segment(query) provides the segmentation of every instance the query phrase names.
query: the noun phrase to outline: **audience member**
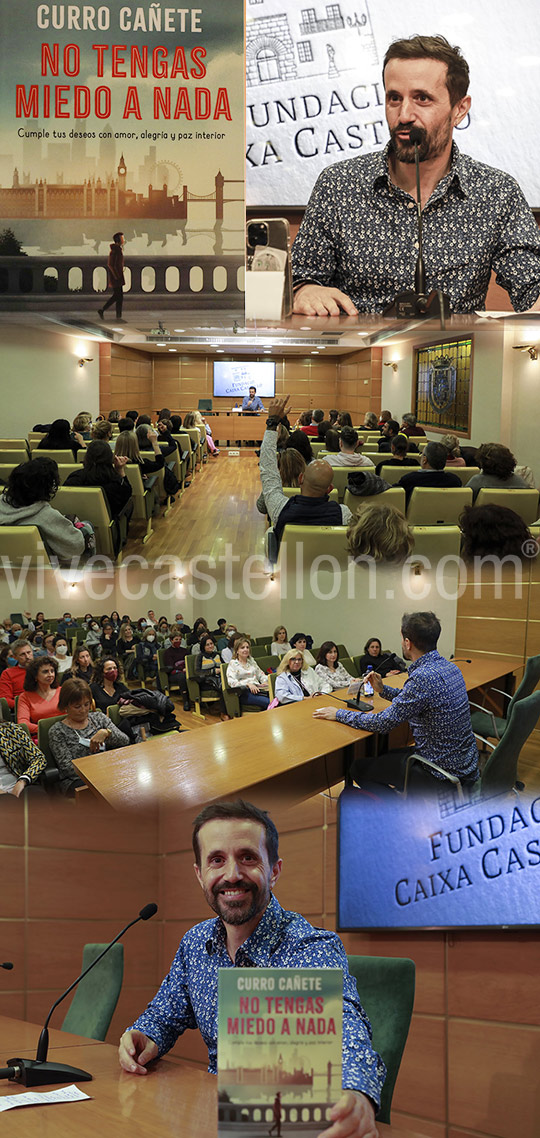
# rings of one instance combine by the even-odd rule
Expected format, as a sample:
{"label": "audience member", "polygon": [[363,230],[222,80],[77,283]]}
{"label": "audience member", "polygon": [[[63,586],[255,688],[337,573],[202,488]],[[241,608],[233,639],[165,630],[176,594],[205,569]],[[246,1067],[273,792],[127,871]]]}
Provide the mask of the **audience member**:
{"label": "audience member", "polygon": [[202,691],[209,688],[218,694],[222,721],[230,719],[227,713],[222,688],[220,668],[221,661],[213,638],[207,633],[203,633],[200,638],[199,645],[200,652],[196,655],[195,666],[195,677]]}
{"label": "audience member", "polygon": [[110,411],[108,417],[108,421],[113,424],[117,424],[120,419],[120,412],[115,409]]}
{"label": "audience member", "polygon": [[72,657],[69,653],[68,643],[64,634],[57,634],[54,639],[54,657],[58,664],[58,672],[59,676],[68,671],[71,667],[72,661]]}
{"label": "audience member", "polygon": [[[312,413],[311,421],[307,425],[303,425],[300,429],[308,436],[318,438],[318,429],[319,423],[323,422],[324,418],[324,411],[321,409],[315,409]],[[269,415],[270,413],[270,407],[269,409]]]}
{"label": "audience member", "polygon": [[394,563],[401,563],[408,557],[414,547],[414,538],[403,514],[393,506],[373,505],[366,501],[347,528],[347,539],[350,556],[355,560],[367,557],[377,561],[384,561]]}
{"label": "audience member", "polygon": [[303,632],[296,632],[290,639],[290,647],[302,652],[306,664],[310,667],[314,667],[316,663],[316,659],[312,654],[310,650],[313,643],[312,638]]}
{"label": "audience member", "polygon": [[481,472],[470,479],[467,484],[473,491],[473,502],[476,498],[480,488],[509,489],[517,488],[528,489],[528,484],[523,478],[515,474],[516,459],[510,450],[506,446],[496,443],[481,444],[477,452],[477,461]]}
{"label": "audience member", "polygon": [[393,418],[392,414],[390,410],[382,410],[379,417],[378,424],[379,428],[382,430],[383,425],[388,422],[392,420]]}
{"label": "audience member", "polygon": [[136,654],[135,654],[137,639],[130,624],[124,623],[121,626],[116,646],[116,650],[122,661],[126,675],[129,678],[135,675],[137,671],[136,664]]}
{"label": "audience member", "polygon": [[328,454],[335,455],[340,454],[340,435],[337,430],[329,429],[326,434],[325,443],[325,449]]}
{"label": "audience member", "polygon": [[51,727],[49,734],[49,746],[60,775],[60,788],[63,794],[69,795],[73,793],[78,785],[84,785],[73,765],[73,760],[104,751],[108,751],[128,745],[130,741],[128,735],[121,731],[106,714],[100,711],[92,711],[92,692],[85,680],[74,678],[67,681],[61,686],[57,712],[64,713],[65,718]]}
{"label": "audience member", "polygon": [[199,650],[199,641],[202,634],[209,631],[206,619],[202,617],[199,617],[195,619],[192,631],[188,636],[187,642],[188,646],[192,648],[196,645]]}
{"label": "audience member", "polygon": [[268,679],[251,654],[251,641],[247,636],[236,640],[233,651],[233,659],[227,666],[227,683],[230,688],[237,690],[241,704],[255,707],[262,710],[267,709],[269,702],[268,693]]}
{"label": "audience member", "polygon": [[140,413],[136,410],[127,410],[125,417],[131,419],[134,425],[137,421]]}
{"label": "audience member", "polygon": [[275,692],[275,697],[281,705],[300,701],[308,697],[332,691],[330,684],[320,677],[307,663],[302,652],[294,647],[283,656],[276,671]]}
{"label": "audience member", "polygon": [[446,448],[437,442],[429,442],[422,453],[420,460],[420,470],[407,473],[399,480],[398,485],[405,489],[407,507],[412,493],[414,487],[461,487],[462,483],[458,476],[450,471],[445,470],[447,454]]}
{"label": "audience member", "polygon": [[503,558],[509,556],[520,558],[530,558],[533,538],[527,526],[520,516],[510,509],[495,504],[482,506],[467,506],[460,518],[460,525],[462,533],[462,556],[467,562],[476,557],[492,557]]}
{"label": "audience member", "polygon": [[44,658],[38,657],[28,664],[24,680],[23,690],[18,699],[17,712],[17,721],[27,726],[34,741],[38,738],[38,721],[58,714],[58,703],[60,691],[58,684],[58,664],[54,658]]}
{"label": "audience member", "polygon": [[329,414],[329,421],[333,427],[337,422],[339,417],[339,413],[338,409],[330,409]]}
{"label": "audience member", "polygon": [[102,624],[101,651],[106,654],[112,656],[116,655],[117,651],[117,645],[118,637],[114,630],[113,625],[107,618]]}
{"label": "audience member", "polygon": [[72,617],[71,613],[66,611],[58,622],[56,630],[58,634],[66,635],[71,630],[75,630],[79,627],[76,619]]}
{"label": "audience member", "polygon": [[73,432],[75,436],[79,435],[84,441],[88,441],[91,437],[92,415],[88,412],[80,412],[73,421]]}
{"label": "audience member", "polygon": [[154,454],[154,459],[146,458],[141,455],[135,432],[124,431],[118,435],[115,446],[115,456],[125,457],[129,462],[137,464],[140,469],[143,482],[145,489],[151,489],[157,478],[157,473],[164,467],[165,459],[159,448],[156,431],[148,434]]}
{"label": "audience member", "polygon": [[285,449],[292,449],[299,452],[303,458],[306,465],[308,465],[312,462],[314,457],[309,438],[300,430],[294,430],[289,436]]}
{"label": "audience member", "polygon": [[182,645],[182,637],[181,632],[178,628],[175,632],[171,632],[171,644],[164,649],[163,660],[170,684],[175,683],[182,694],[184,711],[190,711],[190,700],[188,694],[185,659],[188,654],[188,649]]}
{"label": "audience member", "polygon": [[353,428],[353,425],[351,416],[349,412],[344,411],[339,413],[338,420],[338,426],[341,431],[345,427]]}
{"label": "audience member", "polygon": [[453,434],[446,434],[439,439],[440,444],[445,447],[447,453],[446,466],[457,467],[461,467],[465,466],[465,459],[462,457],[457,436]]}
{"label": "audience member", "polygon": [[360,674],[364,674],[369,666],[384,678],[388,675],[397,675],[407,670],[405,662],[395,654],[386,650],[383,651],[380,639],[375,637],[370,637],[364,646],[364,652],[358,663],[358,667]]}
{"label": "audience member", "polygon": [[173,413],[170,417],[172,428],[172,433],[176,434],[180,432],[182,427],[182,416],[174,414]]}
{"label": "audience member", "polygon": [[[374,465],[371,460],[364,456],[358,447],[359,441],[358,433],[352,428],[348,427],[343,427],[339,439],[339,453],[331,456],[325,456],[325,460],[333,466],[343,466],[366,467],[373,469]],[[363,444],[363,439],[360,444],[360,449]]]}
{"label": "audience member", "polygon": [[121,620],[120,615],[116,609],[110,614],[110,621],[112,625],[115,632],[119,633],[121,625]]}
{"label": "audience member", "polygon": [[106,443],[111,450],[113,435],[113,427],[111,423],[106,420],[102,420],[93,424],[91,432],[91,437],[92,441],[101,442]]}
{"label": "audience member", "polygon": [[64,672],[61,677],[61,683],[64,684],[67,679],[80,679],[90,684],[93,672],[93,665],[92,658],[87,646],[84,644],[80,644],[75,648],[70,669]]}
{"label": "audience member", "polygon": [[88,648],[90,649],[93,659],[99,658],[101,651],[102,629],[98,621],[93,618],[87,631],[85,642]]}
{"label": "audience member", "polygon": [[287,629],[283,626],[277,626],[274,631],[273,640],[271,644],[270,653],[272,655],[281,657],[288,651],[291,649],[291,645],[288,641]]}
{"label": "audience member", "polygon": [[46,767],[46,757],[31,740],[23,727],[14,723],[0,721],[0,794],[10,794],[18,798],[31,786],[35,786],[39,777]]}
{"label": "audience member", "polygon": [[391,440],[400,433],[399,423],[393,419],[389,419],[383,423],[381,429],[383,437],[378,442],[378,451],[381,453],[390,453],[391,449]]}
{"label": "audience member", "polygon": [[20,695],[23,690],[27,666],[33,661],[34,656],[31,644],[26,640],[18,640],[12,647],[8,647],[8,652],[15,661],[13,665],[5,667],[0,676],[0,698],[5,698],[10,709],[14,710],[16,697]]}
{"label": "audience member", "polygon": [[354,678],[344,667],[339,661],[339,650],[336,644],[332,641],[325,641],[319,650],[315,671],[317,676],[330,686],[331,691],[349,686]]}
{"label": "audience member", "polygon": [[49,504],[59,488],[58,464],[47,456],[17,465],[11,473],[0,500],[0,525],[7,526],[22,525],[38,527],[43,541],[50,554],[65,560],[80,556],[85,550],[85,541],[83,532],[61,513]]}
{"label": "audience member", "polygon": [[261,448],[260,473],[264,498],[278,544],[286,524],[328,525],[347,525],[352,516],[348,507],[330,500],[328,494],[332,484],[332,470],[326,461],[313,461],[301,476],[300,495],[288,498],[283,493],[276,457],[276,428],[285,411],[288,400],[273,400],[269,407],[268,426],[264,434]]}
{"label": "audience member", "polygon": [[121,697],[129,697],[130,693],[123,681],[122,666],[116,657],[104,656],[95,662],[90,686],[93,699],[98,710],[106,712],[108,707],[117,703]]}
{"label": "audience member", "polygon": [[404,434],[408,437],[425,437],[425,430],[417,424],[417,417],[412,413],[404,413],[402,416],[402,420],[399,432]]}
{"label": "audience member", "polygon": [[71,450],[75,461],[77,460],[77,454],[80,449],[84,447],[84,442],[80,434],[71,431],[69,421],[65,419],[58,419],[53,421],[49,430],[45,437],[38,444],[37,449],[60,450]]}
{"label": "audience member", "polygon": [[377,415],[373,412],[365,412],[364,418],[363,425],[359,427],[359,431],[366,431],[373,432],[377,431],[378,427],[378,422]]}
{"label": "audience member", "polygon": [[328,430],[332,428],[332,424],[330,420],[324,420],[318,424],[318,441],[324,441]]}
{"label": "audience member", "polygon": [[121,433],[126,432],[130,433],[135,431],[135,420],[127,416],[119,420],[118,427],[118,432]]}
{"label": "audience member", "polygon": [[379,477],[383,467],[388,466],[394,467],[403,465],[408,467],[420,465],[419,460],[411,456],[408,450],[408,442],[407,437],[400,433],[391,439],[391,457],[385,457],[376,465],[376,473]]}
{"label": "audience member", "polygon": [[136,663],[142,665],[144,677],[144,680],[153,679],[157,688],[160,689],[158,672],[157,639],[155,627],[151,626],[144,631],[141,639],[137,644],[135,650]]}
{"label": "audience member", "polygon": [[[100,487],[103,491],[111,518],[118,523],[120,517],[124,517],[123,541],[127,539],[127,529],[133,510],[132,489],[126,472],[127,457],[112,453],[110,446],[104,441],[94,441],[89,444],[84,457],[82,468],[69,474],[65,486]],[[119,537],[117,544],[119,549],[122,543]]]}
{"label": "audience member", "polygon": [[245,635],[236,629],[230,633],[227,645],[221,652],[221,658],[224,663],[230,663],[233,658],[234,648],[236,641]]}

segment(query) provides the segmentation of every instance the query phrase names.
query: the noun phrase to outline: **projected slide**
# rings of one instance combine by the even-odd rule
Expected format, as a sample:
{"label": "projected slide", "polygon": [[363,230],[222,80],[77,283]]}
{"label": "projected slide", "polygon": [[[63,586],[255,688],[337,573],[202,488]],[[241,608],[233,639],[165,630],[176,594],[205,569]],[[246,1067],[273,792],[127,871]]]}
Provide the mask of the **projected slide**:
{"label": "projected slide", "polygon": [[255,387],[259,398],[273,397],[275,393],[275,362],[239,362],[215,361],[214,366],[213,381],[213,391],[214,397],[230,397],[241,400],[247,395],[250,387]]}

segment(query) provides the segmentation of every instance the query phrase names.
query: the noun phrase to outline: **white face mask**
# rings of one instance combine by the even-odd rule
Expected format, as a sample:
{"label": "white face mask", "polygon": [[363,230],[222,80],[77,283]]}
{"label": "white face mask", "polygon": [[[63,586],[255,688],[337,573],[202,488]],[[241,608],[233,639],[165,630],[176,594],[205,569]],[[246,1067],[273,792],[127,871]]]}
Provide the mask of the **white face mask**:
{"label": "white face mask", "polygon": [[66,645],[57,645],[56,650],[57,655],[63,656],[67,655],[68,650]]}
{"label": "white face mask", "polygon": [[155,641],[155,637],[153,636],[149,636],[145,639],[147,639],[147,642],[152,643]]}

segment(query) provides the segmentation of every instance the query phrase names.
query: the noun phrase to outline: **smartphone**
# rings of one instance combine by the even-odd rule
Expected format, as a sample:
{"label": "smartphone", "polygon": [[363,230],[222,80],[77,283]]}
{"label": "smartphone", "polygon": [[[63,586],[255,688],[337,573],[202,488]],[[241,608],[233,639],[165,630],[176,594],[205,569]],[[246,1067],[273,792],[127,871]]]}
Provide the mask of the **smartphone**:
{"label": "smartphone", "polygon": [[372,697],[374,693],[373,685],[368,675],[365,679],[363,683],[363,687],[362,692],[364,696],[368,697]]}
{"label": "smartphone", "polygon": [[284,272],[284,283],[282,317],[291,315],[293,302],[292,289],[292,277],[290,251],[290,228],[287,218],[257,218],[247,222],[246,229],[246,264],[248,272],[275,271]]}

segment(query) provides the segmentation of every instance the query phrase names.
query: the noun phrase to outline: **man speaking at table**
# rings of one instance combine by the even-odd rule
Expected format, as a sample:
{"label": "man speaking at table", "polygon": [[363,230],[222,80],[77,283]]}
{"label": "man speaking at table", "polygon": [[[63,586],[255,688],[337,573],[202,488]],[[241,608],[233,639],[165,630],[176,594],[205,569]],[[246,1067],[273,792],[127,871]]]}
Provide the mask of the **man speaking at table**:
{"label": "man speaking at table", "polygon": [[301,915],[283,910],[271,892],[281,873],[277,830],[267,814],[246,802],[210,804],[195,819],[193,838],[195,872],[206,899],[218,917],[198,924],[184,936],[167,977],[143,1014],[121,1038],[119,1051],[120,1065],[130,1073],[145,1075],[148,1063],[166,1053],[186,1029],[198,1027],[208,1047],[210,1072],[217,1072],[217,1013],[218,969],[224,967],[341,967],[343,971],[343,1095],[331,1111],[332,1126],[323,1132],[326,1138],[378,1138],[375,1120],[385,1073],[384,1064],[372,1047],[370,1025],[358,999],[355,983],[349,974],[343,945],[335,933],[312,927]]}
{"label": "man speaking at table", "polygon": [[533,215],[517,183],[511,176],[461,153],[452,139],[453,130],[465,119],[470,107],[468,66],[458,47],[452,47],[443,36],[415,36],[392,43],[386,53],[383,69],[386,115],[391,140],[383,151],[333,164],[319,175],[292,250],[295,313],[313,316],[382,312],[402,289],[413,289],[418,251],[415,152],[411,129],[417,134],[423,226],[423,250],[426,273],[426,294],[437,288],[448,296],[451,310],[459,314],[483,309],[492,268],[517,312],[540,307],[540,234]]}
{"label": "man speaking at table", "polygon": [[379,674],[370,672],[369,677],[375,691],[391,703],[389,707],[375,714],[325,707],[314,711],[314,717],[335,720],[369,732],[387,732],[404,723],[409,723],[415,742],[415,747],[392,751],[382,755],[354,760],[351,769],[352,778],[362,786],[373,782],[400,786],[403,782],[404,764],[408,755],[415,753],[439,767],[441,771],[425,767],[415,771],[416,783],[436,789],[436,780],[444,779],[444,771],[457,776],[464,785],[474,783],[478,777],[478,752],[471,725],[470,711],[464,678],[457,666],[440,655],[436,649],[441,630],[440,622],[432,611],[403,614],[401,625],[403,657],[411,662],[408,678],[401,690],[384,684]]}

